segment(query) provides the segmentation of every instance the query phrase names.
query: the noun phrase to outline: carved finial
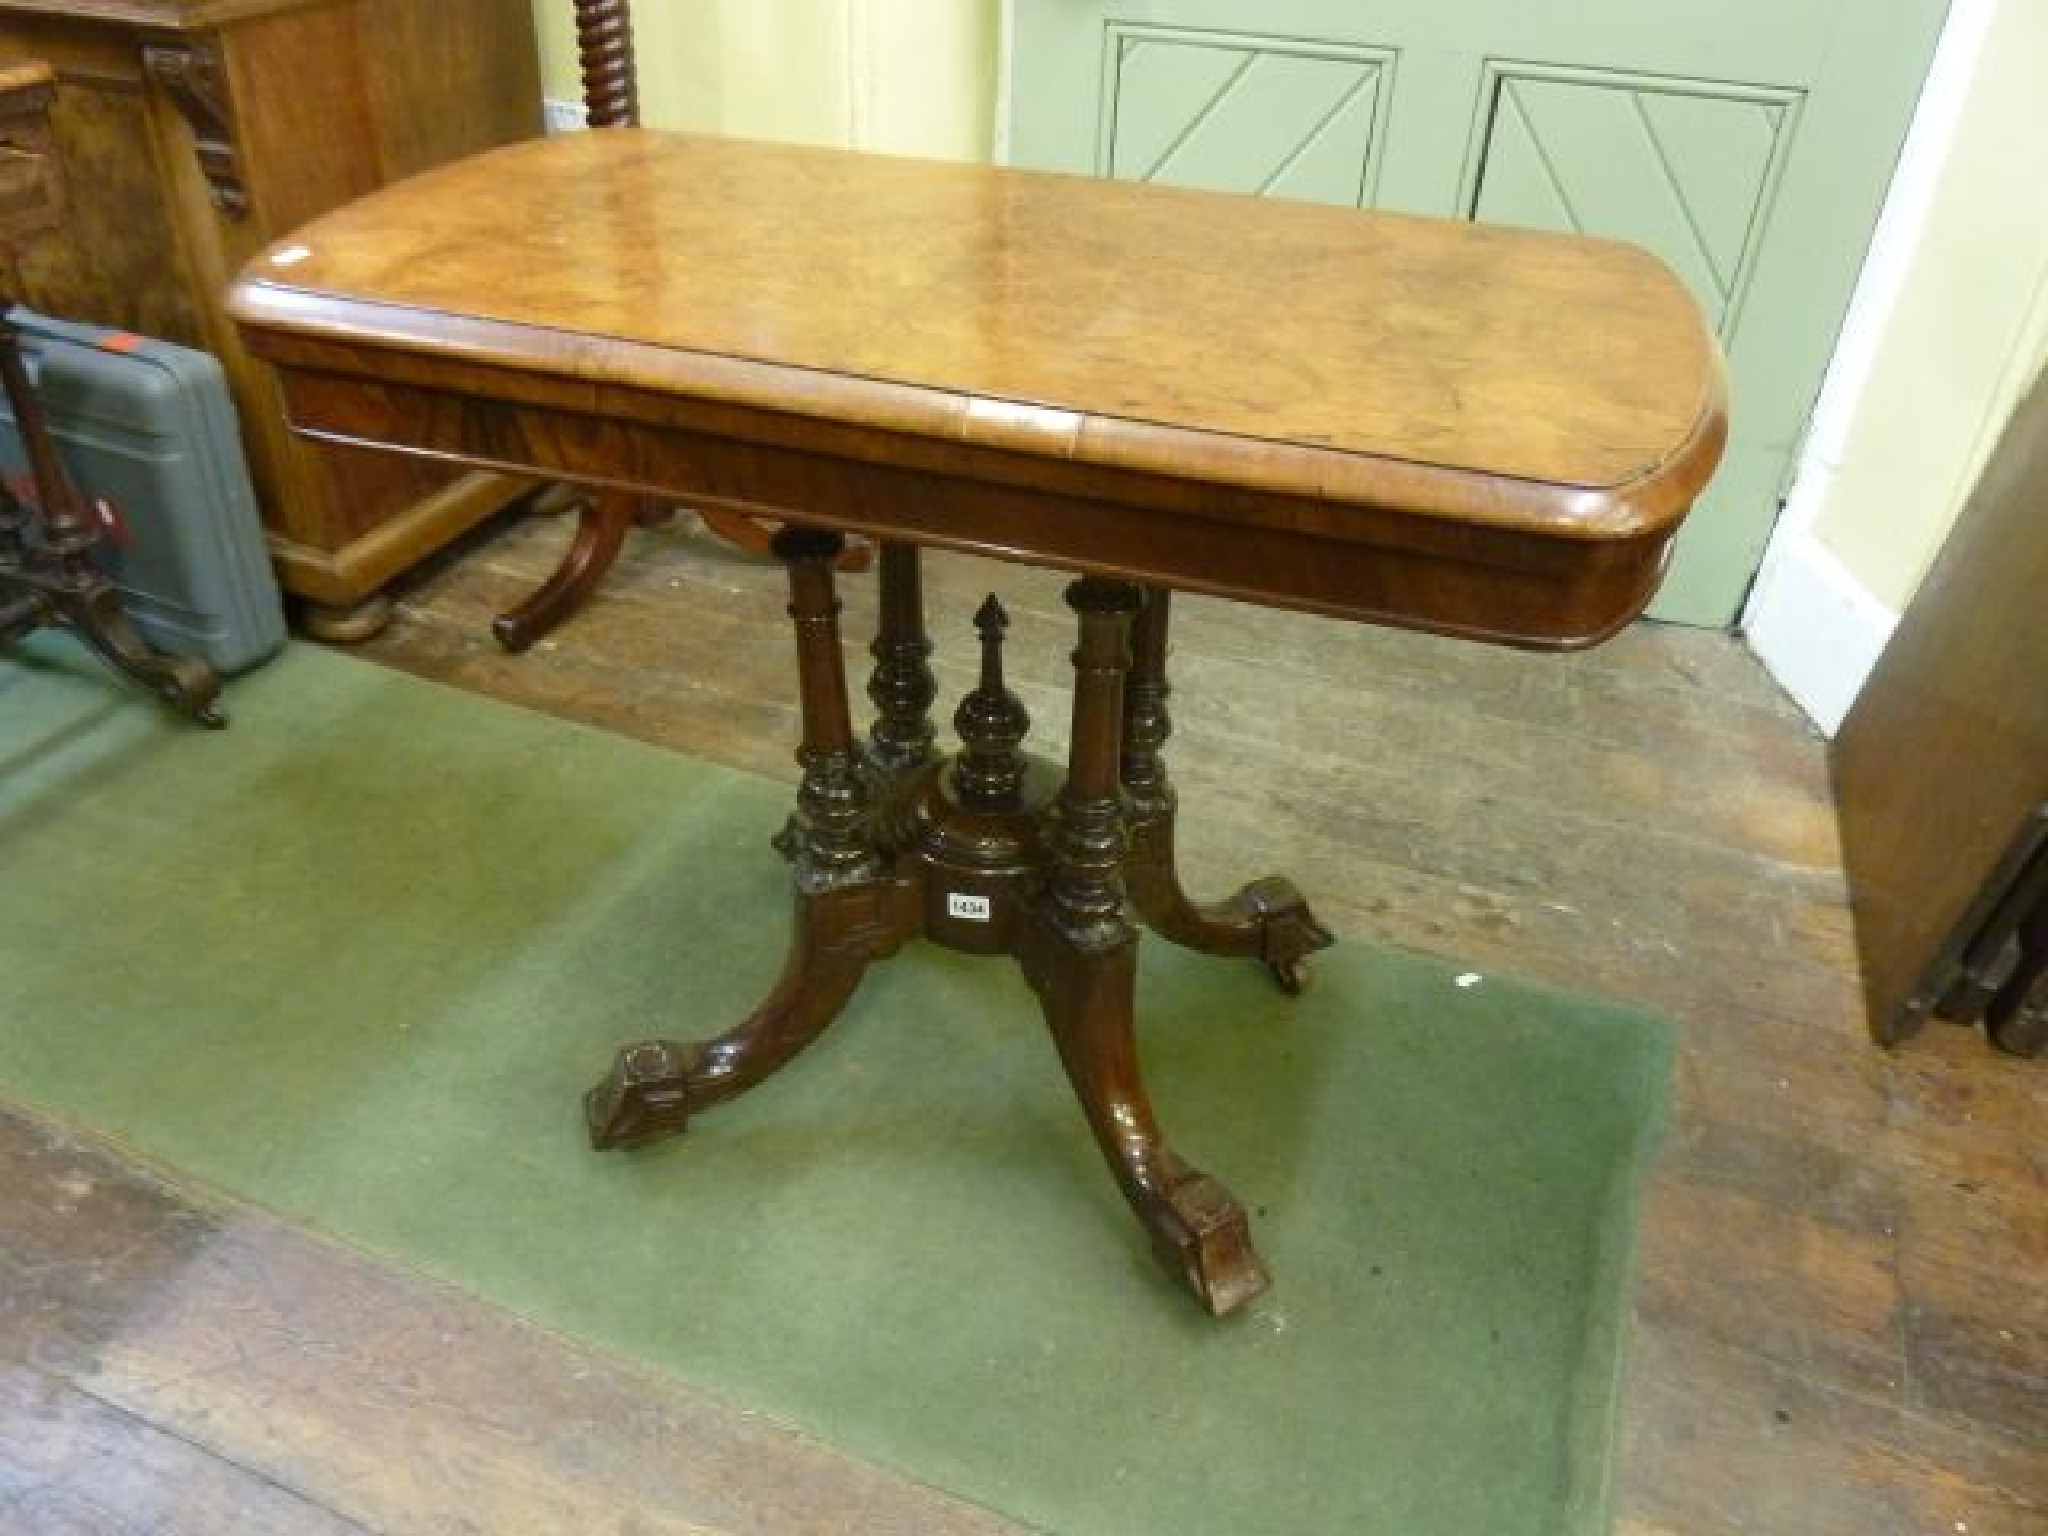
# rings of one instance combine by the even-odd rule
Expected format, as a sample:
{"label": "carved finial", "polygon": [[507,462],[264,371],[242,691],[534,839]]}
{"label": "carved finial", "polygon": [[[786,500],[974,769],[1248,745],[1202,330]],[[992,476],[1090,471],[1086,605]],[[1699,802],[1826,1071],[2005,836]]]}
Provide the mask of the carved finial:
{"label": "carved finial", "polygon": [[875,663],[866,692],[878,711],[870,735],[869,754],[872,762],[889,778],[918,771],[930,758],[935,733],[928,713],[938,687],[928,662],[932,649],[924,627],[919,551],[915,545],[885,539],[879,549],[879,625],[870,651]]}
{"label": "carved finial", "polygon": [[983,690],[1000,691],[1003,687],[1001,649],[1009,623],[1006,613],[995,594],[991,593],[977,611],[973,622],[980,636],[982,648],[980,686]]}
{"label": "carved finial", "polygon": [[1003,675],[1002,647],[1009,620],[998,599],[992,593],[974,616],[982,648],[979,686],[961,702],[953,721],[965,748],[954,764],[953,781],[962,804],[988,807],[1015,804],[1022,783],[1024,764],[1019,747],[1029,728],[1029,715],[1020,700],[1006,688]]}

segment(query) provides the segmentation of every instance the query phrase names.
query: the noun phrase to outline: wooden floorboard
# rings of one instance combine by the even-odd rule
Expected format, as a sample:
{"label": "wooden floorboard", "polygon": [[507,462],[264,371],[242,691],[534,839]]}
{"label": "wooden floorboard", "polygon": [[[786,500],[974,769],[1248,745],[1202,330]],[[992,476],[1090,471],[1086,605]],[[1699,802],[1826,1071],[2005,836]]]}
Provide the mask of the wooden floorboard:
{"label": "wooden floorboard", "polygon": [[[1682,1029],[1675,1123],[1644,1200],[1618,1499],[1622,1535],[2048,1534],[2048,1065],[1999,1057],[1972,1033],[1941,1026],[1894,1055],[1866,1043],[1823,745],[1729,636],[1645,625],[1578,657],[1532,656],[1183,598],[1172,673],[1183,711],[1168,750],[1185,811],[1183,856],[1191,884],[1214,889],[1285,868],[1336,928],[1663,1010]],[[256,1214],[221,1208],[87,1140],[17,1112],[0,1130],[0,1529],[339,1532],[1001,1531],[1002,1522]],[[361,653],[419,674],[794,783],[794,688],[777,571],[715,544],[688,518],[637,533],[597,603],[525,658],[498,653],[487,620],[545,573],[568,528],[544,519],[490,528],[409,588],[396,625]],[[990,587],[1010,607],[1012,682],[1033,712],[1035,750],[1060,751],[1070,631],[1055,575],[936,556],[927,564],[943,721],[975,662],[968,617]],[[843,582],[850,640],[872,625],[873,578]]]}
{"label": "wooden floorboard", "polygon": [[12,1536],[129,1532],[199,1536],[333,1536],[360,1531],[413,1533],[828,1536],[852,1530],[998,1536],[1011,1526],[612,1358],[574,1345],[458,1293],[246,1209],[211,1200],[45,1120],[0,1112],[0,1278],[0,1530]]}

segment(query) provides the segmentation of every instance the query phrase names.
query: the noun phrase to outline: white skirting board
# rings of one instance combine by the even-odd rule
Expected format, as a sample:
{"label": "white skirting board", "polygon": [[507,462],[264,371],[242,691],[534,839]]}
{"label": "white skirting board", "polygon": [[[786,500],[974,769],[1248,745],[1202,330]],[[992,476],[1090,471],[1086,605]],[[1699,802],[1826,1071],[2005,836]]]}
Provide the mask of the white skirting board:
{"label": "white skirting board", "polygon": [[1892,635],[1900,615],[1869,593],[1808,529],[1801,529],[1775,542],[1752,595],[1744,627],[1745,640],[1773,676],[1823,733],[1832,738]]}

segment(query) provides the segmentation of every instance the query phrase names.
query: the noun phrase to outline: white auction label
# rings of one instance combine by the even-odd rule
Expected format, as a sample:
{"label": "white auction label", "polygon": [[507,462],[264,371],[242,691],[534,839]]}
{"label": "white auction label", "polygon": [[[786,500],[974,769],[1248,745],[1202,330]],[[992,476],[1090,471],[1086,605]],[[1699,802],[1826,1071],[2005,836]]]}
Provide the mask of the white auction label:
{"label": "white auction label", "polygon": [[947,899],[948,915],[955,918],[987,923],[991,917],[989,897],[949,892]]}

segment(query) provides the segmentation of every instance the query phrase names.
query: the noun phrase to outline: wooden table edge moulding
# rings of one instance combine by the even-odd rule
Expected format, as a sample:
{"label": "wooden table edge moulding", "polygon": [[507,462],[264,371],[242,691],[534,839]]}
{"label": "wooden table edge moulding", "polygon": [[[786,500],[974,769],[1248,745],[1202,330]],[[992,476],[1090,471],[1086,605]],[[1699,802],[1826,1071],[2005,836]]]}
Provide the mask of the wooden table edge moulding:
{"label": "wooden table edge moulding", "polygon": [[[1717,345],[1678,280],[1645,252],[1605,241],[993,168],[619,128],[515,145],[424,174],[314,222],[245,268],[228,305],[253,350],[276,365],[294,428],[319,438],[755,512],[781,520],[801,690],[800,789],[776,845],[792,867],[795,916],[784,973],[755,1012],[711,1039],[630,1043],[585,1100],[592,1141],[607,1148],[663,1135],[770,1076],[827,1028],[869,966],[914,938],[1015,959],[1038,996],[1060,1058],[1107,1162],[1168,1271],[1213,1313],[1230,1312],[1268,1284],[1238,1201],[1168,1145],[1141,1079],[1132,1006],[1138,932],[1264,965],[1291,992],[1328,936],[1290,882],[1267,877],[1210,906],[1190,900],[1175,869],[1176,796],[1165,769],[1169,595],[1176,589],[1525,647],[1589,646],[1639,615],[1725,439],[1724,375]],[[1078,626],[1070,753],[1063,769],[1023,751],[1027,716],[1002,676],[1004,614],[993,596],[978,613],[981,677],[955,713],[960,751],[938,751],[918,558],[927,545],[1067,569]],[[878,541],[881,589],[866,738],[852,728],[832,566],[849,530]]]}

